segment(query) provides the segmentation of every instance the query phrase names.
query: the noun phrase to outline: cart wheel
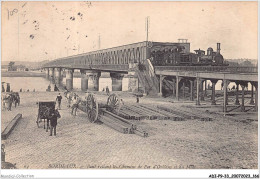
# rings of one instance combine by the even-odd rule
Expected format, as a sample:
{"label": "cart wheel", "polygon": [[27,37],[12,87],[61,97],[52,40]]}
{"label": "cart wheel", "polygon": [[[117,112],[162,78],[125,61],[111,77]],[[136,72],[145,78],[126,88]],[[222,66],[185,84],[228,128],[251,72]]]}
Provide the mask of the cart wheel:
{"label": "cart wheel", "polygon": [[107,103],[107,107],[109,111],[118,113],[119,112],[120,100],[121,100],[118,95],[114,94],[111,94],[108,98]]}
{"label": "cart wheel", "polygon": [[86,105],[86,107],[88,118],[90,121],[90,122],[94,123],[98,118],[98,103],[94,95],[93,94],[89,94],[87,98]]}

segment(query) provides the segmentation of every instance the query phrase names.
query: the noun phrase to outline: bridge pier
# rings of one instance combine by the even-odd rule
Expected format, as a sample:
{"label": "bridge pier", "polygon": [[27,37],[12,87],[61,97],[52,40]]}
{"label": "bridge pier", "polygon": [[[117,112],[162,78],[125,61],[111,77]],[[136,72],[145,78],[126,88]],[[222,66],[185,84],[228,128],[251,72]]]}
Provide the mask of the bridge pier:
{"label": "bridge pier", "polygon": [[99,83],[98,81],[99,81],[98,77],[99,79],[99,74],[96,72],[92,72],[89,74],[88,83],[88,89],[91,91],[98,91],[98,87]]}
{"label": "bridge pier", "polygon": [[235,105],[240,105],[239,98],[238,99],[239,93],[239,84],[240,83],[236,82],[236,96]]}
{"label": "bridge pier", "polygon": [[176,79],[173,79],[173,98],[176,94]]}
{"label": "bridge pier", "polygon": [[62,69],[62,78],[65,77],[66,77],[66,69]]}
{"label": "bridge pier", "polygon": [[204,96],[203,89],[203,85],[204,81],[202,80],[200,84],[200,88],[201,92],[200,91],[201,97],[200,95],[201,99],[199,100],[204,101]]}
{"label": "bridge pier", "polygon": [[112,91],[122,91],[122,80],[124,76],[124,74],[118,73],[112,73],[110,74],[112,81]]}
{"label": "bridge pier", "polygon": [[66,70],[65,69],[61,69],[61,83],[63,83],[63,79],[66,78]]}
{"label": "bridge pier", "polygon": [[183,100],[185,100],[185,78],[183,81]]}
{"label": "bridge pier", "polygon": [[98,84],[99,90],[97,91],[103,91],[101,90],[106,89],[107,86],[110,92],[111,90],[112,92],[112,80],[110,74],[110,72],[101,72],[101,76],[99,78],[99,86]]}
{"label": "bridge pier", "polygon": [[255,86],[255,101],[254,106],[255,104],[254,108],[254,112],[255,110],[257,113],[258,109],[258,82],[251,82],[251,84],[254,88]]}
{"label": "bridge pier", "polygon": [[207,80],[205,80],[205,86],[204,97],[207,97]]}
{"label": "bridge pier", "polygon": [[123,78],[122,79],[122,91],[128,91],[128,89],[129,79],[128,74],[124,74]]}
{"label": "bridge pier", "polygon": [[137,76],[135,72],[130,72],[129,70],[128,74],[124,74],[124,75],[122,79],[122,91],[131,91],[129,92],[138,91],[139,89],[139,81]]}
{"label": "bridge pier", "polygon": [[55,83],[59,86],[61,81],[61,68],[55,68],[55,72],[54,79]]}
{"label": "bridge pier", "polygon": [[227,90],[226,101],[226,105],[228,105],[228,87],[230,83],[229,79],[228,81],[227,79]]}
{"label": "bridge pier", "polygon": [[86,75],[86,70],[80,70],[81,74],[81,90],[83,91],[87,91],[88,87],[88,79],[89,77],[87,73]]}
{"label": "bridge pier", "polygon": [[194,101],[194,80],[190,80],[190,100],[193,101]]}
{"label": "bridge pier", "polygon": [[255,86],[255,111],[258,111],[258,83],[256,82],[254,86]]}
{"label": "bridge pier", "polygon": [[212,92],[211,101],[211,105],[216,105],[215,94],[215,87],[218,80],[213,79],[211,80],[212,86]]}
{"label": "bridge pier", "polygon": [[52,82],[54,82],[54,68],[49,68],[49,80]]}
{"label": "bridge pier", "polygon": [[223,85],[224,95],[223,108],[224,116],[227,111],[227,80],[223,80]]}
{"label": "bridge pier", "polygon": [[179,101],[179,83],[182,78],[178,76],[176,76],[176,100]]}
{"label": "bridge pier", "polygon": [[244,100],[245,89],[245,85],[243,84],[241,85],[242,91],[242,98],[241,107],[241,111],[244,112],[245,111]]}
{"label": "bridge pier", "polygon": [[46,78],[47,79],[49,79],[49,68],[45,68]]}
{"label": "bridge pier", "polygon": [[251,81],[251,95],[250,104],[253,105],[254,103],[254,87]]}
{"label": "bridge pier", "polygon": [[163,81],[165,77],[165,76],[160,75],[159,89],[159,94],[157,95],[162,96],[162,91]]}
{"label": "bridge pier", "polygon": [[157,95],[162,96],[162,88],[163,76],[161,74],[159,77],[159,94]]}
{"label": "bridge pier", "polygon": [[73,88],[73,74],[74,70],[72,69],[67,69],[66,80],[66,86],[67,90],[71,91]]}
{"label": "bridge pier", "polygon": [[196,85],[197,91],[197,96],[196,105],[200,105],[200,85],[201,79],[199,78],[196,79],[197,87]]}

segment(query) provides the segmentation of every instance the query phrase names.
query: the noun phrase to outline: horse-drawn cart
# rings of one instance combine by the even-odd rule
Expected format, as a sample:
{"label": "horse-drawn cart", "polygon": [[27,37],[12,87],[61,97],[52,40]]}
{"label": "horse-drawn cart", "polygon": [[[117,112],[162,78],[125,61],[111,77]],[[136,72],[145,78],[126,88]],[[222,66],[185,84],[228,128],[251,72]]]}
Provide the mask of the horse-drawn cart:
{"label": "horse-drawn cart", "polygon": [[[47,119],[50,115],[50,113],[55,111],[55,107],[56,103],[55,101],[46,101],[44,102],[40,102],[36,103],[38,104],[38,113],[36,122],[38,127],[40,127],[39,125],[40,121],[41,123],[43,118],[44,121],[44,130],[45,128],[45,119]],[[48,121],[47,122],[48,124]]]}

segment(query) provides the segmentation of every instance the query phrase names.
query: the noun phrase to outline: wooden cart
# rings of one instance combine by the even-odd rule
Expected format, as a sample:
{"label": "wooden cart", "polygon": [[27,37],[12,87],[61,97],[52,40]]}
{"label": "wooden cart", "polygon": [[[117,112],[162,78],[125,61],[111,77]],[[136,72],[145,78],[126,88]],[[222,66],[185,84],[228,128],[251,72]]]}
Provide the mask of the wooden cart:
{"label": "wooden cart", "polygon": [[55,107],[56,103],[55,101],[46,101],[44,102],[40,102],[36,103],[38,104],[38,113],[36,122],[38,127],[40,127],[40,121],[41,123],[43,118],[44,121],[44,130],[45,128],[45,119],[49,118],[47,117],[50,116],[50,113],[55,111]]}

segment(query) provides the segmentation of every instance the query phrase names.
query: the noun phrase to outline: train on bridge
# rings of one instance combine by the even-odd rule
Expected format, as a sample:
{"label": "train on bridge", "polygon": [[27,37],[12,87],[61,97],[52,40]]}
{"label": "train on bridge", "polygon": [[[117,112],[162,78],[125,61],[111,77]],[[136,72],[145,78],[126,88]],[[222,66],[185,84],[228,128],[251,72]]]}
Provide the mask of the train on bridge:
{"label": "train on bridge", "polygon": [[207,66],[209,65],[214,66],[221,66],[228,65],[224,63],[224,59],[220,52],[220,43],[217,43],[217,49],[216,53],[210,46],[207,50],[207,54],[206,55],[204,50],[195,50],[195,54],[188,51],[185,51],[185,46],[181,45],[171,46],[159,47],[155,47],[151,49],[151,54],[149,58],[154,66]]}
{"label": "train on bridge", "polygon": [[169,42],[151,42],[145,41],[141,42],[100,50],[94,51],[76,55],[67,57],[60,58],[52,61],[44,65],[44,67],[60,67],[64,66],[73,68],[73,66],[83,68],[87,66],[98,65],[126,65],[131,63],[135,63],[144,64],[146,59],[150,59],[151,63],[155,66],[216,66],[221,66],[228,65],[224,63],[224,59],[220,52],[220,43],[217,43],[217,51],[214,51],[211,47],[207,49],[207,53],[203,50],[195,50],[195,54],[190,52],[190,45],[187,41],[175,43]]}

